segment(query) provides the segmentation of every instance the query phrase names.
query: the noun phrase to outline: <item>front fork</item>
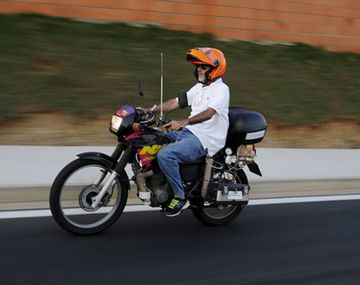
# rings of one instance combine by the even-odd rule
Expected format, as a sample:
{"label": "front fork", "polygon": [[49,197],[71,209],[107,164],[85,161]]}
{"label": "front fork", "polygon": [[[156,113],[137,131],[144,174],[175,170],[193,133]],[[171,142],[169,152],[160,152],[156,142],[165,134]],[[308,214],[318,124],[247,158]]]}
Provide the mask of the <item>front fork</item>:
{"label": "front fork", "polygon": [[[115,166],[111,172],[111,175],[104,185],[101,189],[101,190],[96,196],[92,197],[92,202],[91,207],[95,209],[96,208],[97,208],[100,202],[104,197],[104,196],[110,187],[114,182],[119,175],[125,168],[126,165],[131,157],[133,153],[133,146],[128,146],[124,151],[124,146],[119,144],[112,156],[113,159],[116,160],[121,156],[120,160],[119,161]],[[107,174],[107,171],[104,171],[101,175],[96,181],[96,185],[99,185],[103,180]]]}
{"label": "front fork", "polygon": [[[116,148],[111,156],[111,157],[113,161],[118,161],[124,150],[124,144],[119,142]],[[96,180],[94,184],[97,186],[101,185],[100,184],[106,176],[108,174],[108,170],[104,170],[100,171],[102,172],[99,176],[97,180]]]}
{"label": "front fork", "polygon": [[97,209],[98,205],[103,198],[105,194],[109,188],[113,183],[119,174],[114,171],[113,171],[109,179],[108,180],[102,188],[98,195],[92,197],[92,202],[91,207],[95,209],[96,207]]}

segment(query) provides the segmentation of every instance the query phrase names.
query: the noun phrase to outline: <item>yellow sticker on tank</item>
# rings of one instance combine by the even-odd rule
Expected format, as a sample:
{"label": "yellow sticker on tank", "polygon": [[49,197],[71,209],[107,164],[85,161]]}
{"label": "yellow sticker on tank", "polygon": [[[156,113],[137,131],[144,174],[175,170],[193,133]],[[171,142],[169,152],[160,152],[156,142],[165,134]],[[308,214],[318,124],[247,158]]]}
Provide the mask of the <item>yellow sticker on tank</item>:
{"label": "yellow sticker on tank", "polygon": [[163,145],[154,145],[150,146],[147,146],[143,147],[139,154],[142,155],[149,154],[154,155],[159,151],[162,146]]}

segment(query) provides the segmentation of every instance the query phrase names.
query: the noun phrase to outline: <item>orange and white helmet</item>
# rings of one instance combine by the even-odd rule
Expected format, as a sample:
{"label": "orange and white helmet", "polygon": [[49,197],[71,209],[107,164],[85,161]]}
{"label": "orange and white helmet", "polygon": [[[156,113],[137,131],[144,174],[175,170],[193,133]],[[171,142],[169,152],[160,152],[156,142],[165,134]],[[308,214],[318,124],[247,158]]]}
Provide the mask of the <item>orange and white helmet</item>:
{"label": "orange and white helmet", "polygon": [[[193,48],[188,50],[186,60],[197,66],[200,65],[208,65],[212,68],[206,73],[207,81],[211,82],[220,77],[224,75],[226,71],[226,60],[224,54],[219,50],[215,48],[205,47],[198,48]],[[194,73],[196,78],[198,79],[197,68]]]}

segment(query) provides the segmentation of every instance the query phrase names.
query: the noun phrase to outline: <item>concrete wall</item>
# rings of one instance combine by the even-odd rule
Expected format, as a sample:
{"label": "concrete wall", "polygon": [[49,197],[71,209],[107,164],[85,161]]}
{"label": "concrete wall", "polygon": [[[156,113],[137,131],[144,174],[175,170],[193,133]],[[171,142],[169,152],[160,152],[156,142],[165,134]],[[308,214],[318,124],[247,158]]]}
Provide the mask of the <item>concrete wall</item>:
{"label": "concrete wall", "polygon": [[[360,179],[360,149],[351,150],[325,149],[288,149],[258,148],[256,162],[259,164],[263,177],[256,176],[245,169],[250,181],[294,181],[333,179]],[[76,154],[89,151],[102,152],[110,155],[115,147],[101,147],[97,146],[75,147],[55,147],[33,146],[0,146],[0,188],[5,187],[36,186],[47,186],[51,185],[57,174],[63,167],[76,158]],[[129,177],[133,176],[130,166],[127,170]]]}
{"label": "concrete wall", "polygon": [[360,52],[360,0],[195,0],[134,0],[130,1],[120,0],[75,0],[71,1],[57,0],[7,0],[0,0],[0,13],[25,13],[33,12],[56,16],[94,20],[116,21],[136,23],[154,23],[170,29],[177,29],[198,32],[210,32],[221,38],[240,39],[256,41],[301,42],[323,47],[331,50]]}

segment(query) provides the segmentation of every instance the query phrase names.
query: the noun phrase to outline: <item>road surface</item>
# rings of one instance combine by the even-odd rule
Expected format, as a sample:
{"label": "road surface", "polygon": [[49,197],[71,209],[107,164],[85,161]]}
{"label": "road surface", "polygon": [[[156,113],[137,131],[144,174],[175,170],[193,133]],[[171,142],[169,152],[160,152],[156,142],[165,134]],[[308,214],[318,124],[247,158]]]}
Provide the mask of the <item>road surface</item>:
{"label": "road surface", "polygon": [[78,237],[65,232],[57,226],[51,217],[41,218],[6,219],[0,220],[0,247],[1,251],[0,268],[1,284],[90,284],[259,284],[359,284],[360,276],[360,210],[360,200],[350,201],[248,206],[244,211],[232,224],[218,228],[202,226],[188,211],[176,218],[170,219],[157,212],[147,212],[125,213],[115,225],[101,234],[88,237]]}

